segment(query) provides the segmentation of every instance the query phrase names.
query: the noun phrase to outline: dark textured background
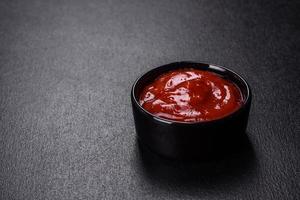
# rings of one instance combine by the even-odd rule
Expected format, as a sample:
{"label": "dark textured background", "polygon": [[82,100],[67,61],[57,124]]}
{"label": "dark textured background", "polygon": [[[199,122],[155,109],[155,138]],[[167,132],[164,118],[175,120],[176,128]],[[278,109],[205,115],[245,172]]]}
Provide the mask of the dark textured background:
{"label": "dark textured background", "polygon": [[[140,1],[136,0],[122,1],[78,1],[57,0],[53,1],[0,1],[0,199],[224,199],[299,199],[299,86],[299,3],[295,1],[208,1]],[[254,96],[247,134],[252,145],[251,153],[242,153],[215,163],[190,166],[167,162],[156,157],[152,158],[140,151],[136,142],[129,95],[132,84],[139,75],[156,66],[180,60],[205,61],[227,66],[243,75],[251,85]]]}

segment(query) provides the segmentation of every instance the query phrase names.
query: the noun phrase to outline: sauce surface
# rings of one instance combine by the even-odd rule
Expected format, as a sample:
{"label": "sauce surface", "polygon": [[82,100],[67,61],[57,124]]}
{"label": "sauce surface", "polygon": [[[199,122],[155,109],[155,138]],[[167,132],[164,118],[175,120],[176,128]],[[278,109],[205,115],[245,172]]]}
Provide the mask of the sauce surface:
{"label": "sauce surface", "polygon": [[212,72],[189,68],[185,68],[167,72],[156,78],[152,83],[145,87],[141,93],[139,101],[143,108],[156,116],[176,121],[191,122],[208,121],[224,117],[238,109],[243,104],[243,99],[239,88],[233,83]]}

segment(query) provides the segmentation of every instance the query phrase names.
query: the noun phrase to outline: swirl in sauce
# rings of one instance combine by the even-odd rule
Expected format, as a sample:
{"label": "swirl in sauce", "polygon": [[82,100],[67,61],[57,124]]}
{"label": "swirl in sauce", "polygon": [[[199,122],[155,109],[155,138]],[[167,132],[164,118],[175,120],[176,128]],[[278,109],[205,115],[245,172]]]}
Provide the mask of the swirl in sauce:
{"label": "swirl in sauce", "polygon": [[221,118],[237,110],[243,104],[243,98],[239,89],[234,83],[221,77],[220,75],[212,72],[188,68],[175,70],[164,73],[156,78],[152,83],[145,87],[141,93],[139,101],[143,108],[156,116],[177,121],[190,122],[209,121]]}

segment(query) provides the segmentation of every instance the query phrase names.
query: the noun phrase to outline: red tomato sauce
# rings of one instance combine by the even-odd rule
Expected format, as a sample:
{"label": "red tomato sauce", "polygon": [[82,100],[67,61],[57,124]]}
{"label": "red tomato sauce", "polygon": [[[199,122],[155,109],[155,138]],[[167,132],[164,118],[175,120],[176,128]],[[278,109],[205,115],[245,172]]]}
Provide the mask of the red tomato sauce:
{"label": "red tomato sauce", "polygon": [[221,118],[237,110],[243,104],[243,98],[239,89],[234,83],[221,77],[220,75],[212,72],[189,68],[174,70],[165,73],[156,78],[153,82],[145,87],[141,93],[139,101],[142,107],[151,113],[159,117],[172,120],[186,122],[194,122],[215,120],[216,119]]}

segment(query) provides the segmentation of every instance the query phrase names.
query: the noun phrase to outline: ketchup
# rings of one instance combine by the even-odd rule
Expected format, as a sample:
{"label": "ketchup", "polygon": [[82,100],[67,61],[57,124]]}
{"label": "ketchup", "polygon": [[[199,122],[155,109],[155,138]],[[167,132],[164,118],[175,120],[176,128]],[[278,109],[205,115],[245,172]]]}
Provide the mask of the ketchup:
{"label": "ketchup", "polygon": [[239,89],[234,83],[221,77],[221,76],[215,73],[191,68],[185,68],[181,69],[170,71],[163,74],[158,77],[150,84],[144,88],[140,96],[139,102],[143,108],[156,116],[172,120],[186,122],[191,122],[208,121],[221,118],[237,110],[243,104],[243,98]]}

